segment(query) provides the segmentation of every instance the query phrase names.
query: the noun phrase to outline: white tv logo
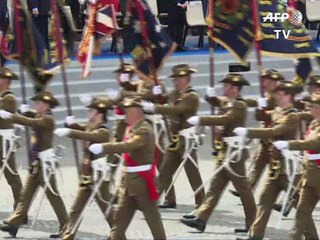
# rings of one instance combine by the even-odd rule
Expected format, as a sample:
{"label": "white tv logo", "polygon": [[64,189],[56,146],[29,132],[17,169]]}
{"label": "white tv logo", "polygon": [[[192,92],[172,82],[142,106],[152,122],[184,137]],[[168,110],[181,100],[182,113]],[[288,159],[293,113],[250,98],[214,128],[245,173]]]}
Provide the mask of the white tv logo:
{"label": "white tv logo", "polygon": [[[291,19],[289,13],[268,13],[267,16],[263,17],[263,22],[276,22],[280,21],[283,22],[287,20],[289,20],[291,24],[297,26],[301,24],[302,22],[303,16],[301,12],[297,10],[295,10],[292,12]],[[290,35],[291,30],[287,30],[289,31],[284,30],[274,29],[274,34],[275,32],[276,36],[275,38],[278,39],[280,38],[280,34],[282,34],[285,39],[288,39]]]}

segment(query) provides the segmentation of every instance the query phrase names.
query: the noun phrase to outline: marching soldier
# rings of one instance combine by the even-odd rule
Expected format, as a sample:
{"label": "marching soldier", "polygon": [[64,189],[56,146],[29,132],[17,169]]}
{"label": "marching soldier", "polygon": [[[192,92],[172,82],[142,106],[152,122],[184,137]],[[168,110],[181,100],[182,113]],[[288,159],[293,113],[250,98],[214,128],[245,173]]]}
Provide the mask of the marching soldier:
{"label": "marching soldier", "polygon": [[[147,102],[143,103],[143,107],[146,112],[158,113],[167,116],[169,121],[169,126],[171,134],[171,142],[164,155],[163,163],[160,168],[159,179],[159,192],[161,193],[169,187],[172,181],[172,177],[182,162],[185,148],[185,138],[179,135],[180,131],[192,126],[185,121],[190,117],[197,113],[199,106],[199,98],[197,93],[192,88],[190,84],[192,72],[193,73],[197,71],[186,64],[180,64],[182,65],[177,65],[172,68],[172,73],[169,78],[173,78],[175,90],[169,94],[168,101],[169,105],[160,105]],[[187,176],[193,190],[194,191],[202,185],[202,181],[198,166],[193,165],[197,162],[196,150],[194,149],[191,154],[194,161],[188,160],[184,166]],[[176,208],[176,201],[174,188],[171,188],[171,191],[167,195],[167,199],[158,207],[163,208]],[[199,193],[195,195],[195,202],[196,206],[200,206],[202,203],[205,196],[203,188]]]}
{"label": "marching soldier", "polygon": [[[258,111],[264,110],[265,111],[272,111],[276,107],[274,90],[277,84],[278,83],[284,80],[284,78],[277,70],[271,69],[266,69],[262,75],[262,86],[264,93],[264,98],[261,98],[257,101],[253,99],[245,99],[246,102],[249,107],[257,107]],[[269,154],[270,142],[266,141],[262,139],[260,147],[254,158],[248,174],[249,182],[251,186],[252,190],[256,188],[257,183],[269,162],[268,163],[269,158]],[[271,123],[264,120],[263,118],[263,125],[267,127]],[[230,192],[237,196],[239,195],[235,190]]]}
{"label": "marching soldier", "polygon": [[[187,215],[184,217],[190,219],[181,219],[181,222],[202,232],[205,230],[206,224],[209,218],[217,204],[224,190],[230,181],[231,181],[239,194],[243,205],[246,218],[246,229],[236,229],[235,232],[247,232],[254,220],[256,212],[256,208],[254,198],[248,181],[246,177],[245,165],[245,161],[248,157],[248,153],[247,150],[241,150],[230,159],[226,159],[231,156],[226,155],[228,148],[232,148],[234,146],[228,146],[227,138],[234,136],[233,130],[237,127],[244,126],[246,119],[246,105],[240,94],[242,87],[250,85],[245,78],[239,74],[229,74],[221,81],[224,85],[224,96],[228,98],[228,101],[221,102],[217,97],[216,102],[220,102],[220,114],[213,116],[194,116],[188,119],[187,122],[193,125],[221,126],[221,132],[223,145],[219,150],[217,154],[216,169],[220,168],[217,173],[212,177],[209,190],[203,203],[196,211],[193,217]],[[214,97],[212,93],[210,97]]]}
{"label": "marching soldier", "polygon": [[[294,97],[296,93],[301,92],[302,88],[290,81],[283,81],[278,84],[274,91],[276,92],[275,99],[278,106],[272,111],[257,111],[257,118],[262,120],[272,122],[269,128],[255,128],[249,129],[241,127],[236,128],[234,131],[235,135],[251,138],[256,138],[276,140],[287,140],[296,139],[298,132],[299,119],[296,113],[296,110],[293,106]],[[251,226],[249,240],[258,240],[263,239],[266,227],[274,204],[280,192],[287,189],[288,180],[286,172],[285,161],[284,157],[279,150],[270,145],[269,151],[270,151],[268,162],[270,162],[269,167],[269,177],[260,196],[259,201],[257,214],[255,220]]]}
{"label": "marching soldier", "polygon": [[[31,127],[33,131],[31,141],[31,160],[29,172],[26,182],[20,196],[20,200],[15,210],[8,220],[0,225],[0,230],[8,232],[11,236],[15,237],[18,231],[19,227],[27,216],[28,211],[35,194],[40,186],[46,187],[46,195],[58,218],[60,226],[59,230],[62,231],[63,227],[67,221],[68,217],[63,200],[59,194],[56,184],[56,179],[54,174],[50,175],[48,182],[45,182],[45,177],[43,173],[44,167],[41,163],[43,159],[47,159],[48,157],[52,158],[53,146],[53,141],[54,119],[52,115],[51,109],[55,108],[60,103],[50,92],[42,91],[30,99],[35,102],[35,107],[36,113],[28,112],[28,117],[0,110],[0,118],[9,120],[13,123]],[[59,234],[52,234],[49,238],[55,238],[59,237]],[[25,114],[28,110],[26,106],[21,110]]]}
{"label": "marching soldier", "polygon": [[149,226],[155,240],[165,240],[166,237],[160,214],[156,202],[159,196],[155,184],[155,177],[156,165],[154,160],[155,156],[155,144],[153,131],[151,126],[144,118],[144,114],[141,108],[141,100],[138,98],[126,98],[123,103],[128,124],[126,131],[125,137],[123,142],[114,143],[96,144],[91,145],[89,149],[95,154],[101,154],[124,153],[124,174],[122,177],[122,183],[119,190],[119,206],[114,216],[114,224],[111,231],[110,240],[126,240],[125,232],[137,208],[142,211]]}
{"label": "marching soldier", "polygon": [[[71,240],[75,238],[76,231],[80,224],[76,225],[91,195],[96,193],[95,198],[103,214],[109,205],[107,202],[110,199],[109,184],[110,171],[106,173],[105,179],[103,179],[98,191],[100,193],[93,192],[94,184],[97,184],[102,176],[95,176],[95,168],[94,166],[95,162],[101,161],[106,164],[108,160],[104,154],[94,155],[87,148],[94,143],[110,142],[110,133],[105,125],[107,121],[107,110],[114,108],[111,99],[104,98],[94,98],[92,102],[87,107],[89,110],[89,123],[85,125],[76,124],[73,116],[66,117],[66,123],[69,128],[59,128],[55,130],[55,134],[60,137],[68,136],[68,137],[85,141],[84,144],[84,157],[82,171],[81,181],[76,198],[72,207],[68,223],[65,228],[63,236],[63,240]],[[110,226],[112,226],[112,222],[111,213],[107,219]]]}
{"label": "marching soldier", "polygon": [[295,219],[295,222],[290,235],[290,240],[298,240],[302,239],[302,235],[305,235],[305,239],[319,239],[317,232],[316,227],[312,218],[312,213],[320,198],[320,188],[319,184],[320,180],[320,129],[320,93],[319,92],[312,94],[311,99],[307,100],[309,104],[310,112],[314,118],[314,119],[309,126],[305,136],[305,140],[301,141],[277,141],[273,143],[278,150],[287,149],[292,150],[305,151],[304,164],[305,167],[302,179],[302,188]]}
{"label": "marching soldier", "polygon": [[[22,187],[21,179],[18,173],[17,174],[17,169],[15,159],[15,154],[12,150],[6,157],[4,155],[2,147],[3,145],[3,141],[8,141],[4,138],[8,134],[7,130],[11,130],[14,131],[14,127],[11,121],[6,119],[0,118],[0,135],[1,139],[0,152],[1,156],[0,167],[1,176],[3,173],[5,177],[12,190],[14,201],[13,209],[16,209],[19,199]],[[18,80],[18,76],[11,71],[10,69],[6,68],[0,68],[0,109],[7,111],[13,114],[16,112],[17,105],[15,96],[10,90],[11,80]],[[7,162],[8,166],[7,168],[2,162],[6,160],[2,158],[8,158]],[[12,142],[8,144],[16,144]],[[7,143],[4,144],[7,146]],[[8,146],[11,147],[15,146]]]}

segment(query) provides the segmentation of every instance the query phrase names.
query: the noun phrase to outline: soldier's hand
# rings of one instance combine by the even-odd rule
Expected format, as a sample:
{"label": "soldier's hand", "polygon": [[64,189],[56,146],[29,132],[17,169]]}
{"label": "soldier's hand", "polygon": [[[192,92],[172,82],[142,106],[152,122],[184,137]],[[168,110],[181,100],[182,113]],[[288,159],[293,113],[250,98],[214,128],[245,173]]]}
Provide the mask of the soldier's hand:
{"label": "soldier's hand", "polygon": [[216,97],[216,95],[217,97],[216,92],[214,87],[208,87],[206,90],[206,95],[211,98],[212,97]]}
{"label": "soldier's hand", "polygon": [[83,105],[89,105],[93,100],[94,99],[92,95],[88,94],[84,94],[80,96],[80,100]]}
{"label": "soldier's hand", "polygon": [[247,135],[248,131],[246,128],[240,127],[238,127],[234,129],[233,132],[234,133],[238,136],[245,137]]}
{"label": "soldier's hand", "polygon": [[155,85],[157,86],[153,86],[152,91],[154,96],[155,95],[159,95],[163,94],[162,87],[159,85]]}
{"label": "soldier's hand", "polygon": [[93,144],[89,146],[89,151],[92,152],[92,153],[98,155],[96,154],[101,154],[103,150],[103,145],[101,144]]}
{"label": "soldier's hand", "polygon": [[33,8],[32,10],[32,14],[36,16],[40,15],[39,14],[39,12],[38,8]]}
{"label": "soldier's hand", "polygon": [[259,109],[263,109],[263,108],[267,107],[267,99],[265,98],[259,98],[258,101],[258,107]]}
{"label": "soldier's hand", "polygon": [[280,150],[284,149],[288,149],[289,145],[288,141],[276,141],[274,142],[273,143],[273,144],[276,148]]}
{"label": "soldier's hand", "polygon": [[188,117],[187,122],[191,125],[198,126],[200,123],[200,117],[198,116],[193,116],[189,118]]}
{"label": "soldier's hand", "polygon": [[127,73],[123,73],[121,74],[120,74],[119,78],[120,82],[124,83],[129,81],[130,77],[131,76]]}
{"label": "soldier's hand", "polygon": [[65,122],[67,126],[77,123],[76,122],[75,116],[71,115],[73,116],[68,116],[65,118]]}
{"label": "soldier's hand", "polygon": [[143,101],[142,100],[141,105],[144,111],[154,113],[155,111],[155,105],[152,103],[147,101]]}
{"label": "soldier's hand", "polygon": [[19,109],[22,114],[26,114],[25,113],[30,111],[30,106],[27,104],[21,104],[19,108]]}
{"label": "soldier's hand", "polygon": [[111,98],[114,99],[118,97],[119,95],[119,91],[114,89],[109,88],[105,90],[106,95]]}
{"label": "soldier's hand", "polygon": [[54,134],[58,136],[59,137],[64,137],[70,134],[71,130],[72,129],[66,128],[57,128],[56,130],[55,128]]}
{"label": "soldier's hand", "polygon": [[5,119],[10,119],[12,117],[12,113],[9,112],[4,110],[0,110],[0,118]]}

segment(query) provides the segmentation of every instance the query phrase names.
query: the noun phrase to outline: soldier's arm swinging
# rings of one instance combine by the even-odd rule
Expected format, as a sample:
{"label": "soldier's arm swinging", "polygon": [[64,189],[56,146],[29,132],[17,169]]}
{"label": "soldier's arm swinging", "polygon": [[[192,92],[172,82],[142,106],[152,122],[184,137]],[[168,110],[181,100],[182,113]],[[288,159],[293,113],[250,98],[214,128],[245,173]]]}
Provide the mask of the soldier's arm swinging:
{"label": "soldier's arm swinging", "polygon": [[303,141],[304,140],[298,141],[289,141],[289,149],[292,150],[296,150],[300,151],[307,150],[317,151],[318,152],[320,148],[320,139],[311,139],[313,140],[309,140]]}
{"label": "soldier's arm swinging", "polygon": [[95,142],[105,142],[109,141],[110,137],[110,134],[108,130],[106,129],[99,129],[91,132],[87,132],[76,130],[71,130],[71,131],[68,136],[72,138],[73,138],[86,141]]}
{"label": "soldier's arm swinging", "polygon": [[17,114],[13,114],[12,117],[12,122],[14,123],[23,125],[31,127],[48,128],[54,125],[54,120],[52,116],[45,116],[45,115],[40,118],[33,118],[27,117]]}

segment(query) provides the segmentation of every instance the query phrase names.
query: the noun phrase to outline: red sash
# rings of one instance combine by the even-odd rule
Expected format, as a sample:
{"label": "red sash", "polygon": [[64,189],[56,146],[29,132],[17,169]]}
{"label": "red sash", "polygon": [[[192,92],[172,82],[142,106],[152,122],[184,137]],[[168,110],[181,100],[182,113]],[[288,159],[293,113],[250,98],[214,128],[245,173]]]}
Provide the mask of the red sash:
{"label": "red sash", "polygon": [[[318,154],[320,153],[312,150],[307,150],[306,152],[311,155],[314,154]],[[309,127],[306,131],[305,136],[306,140],[308,136],[309,135],[311,130],[310,129]],[[316,160],[312,160],[312,162],[315,162],[319,167],[320,165],[320,159]]]}
{"label": "red sash", "polygon": [[[157,201],[159,198],[160,197],[155,184],[154,179],[156,175],[156,166],[159,159],[159,151],[156,147],[155,152],[155,160],[152,165],[151,171],[137,172],[145,181],[146,182],[149,193],[150,199],[152,201]],[[133,160],[129,153],[125,153],[124,152],[123,157],[127,164],[127,166],[133,166],[131,167],[139,166],[135,160]],[[127,135],[125,138],[125,141],[129,140],[128,139]]]}

